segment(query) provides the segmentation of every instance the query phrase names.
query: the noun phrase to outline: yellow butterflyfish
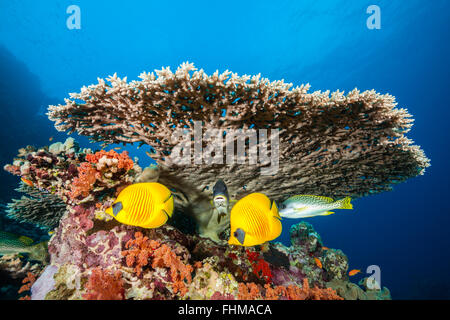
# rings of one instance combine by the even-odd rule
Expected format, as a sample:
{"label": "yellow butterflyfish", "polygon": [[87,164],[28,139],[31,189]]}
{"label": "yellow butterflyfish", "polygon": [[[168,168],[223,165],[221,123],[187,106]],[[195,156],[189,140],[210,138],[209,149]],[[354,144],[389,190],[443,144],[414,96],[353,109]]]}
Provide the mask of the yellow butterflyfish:
{"label": "yellow butterflyfish", "polygon": [[281,219],[276,204],[269,199],[268,197],[261,193],[253,193],[241,199],[235,204],[231,210],[230,217],[231,234],[228,242],[229,244],[245,246],[255,246],[277,238],[281,233],[282,228]]}
{"label": "yellow butterflyfish", "polygon": [[122,190],[111,207],[104,211],[113,217],[118,221],[124,224],[148,228],[157,228],[165,224],[172,215],[174,207],[174,203],[173,196],[168,188],[160,183],[152,182],[145,183],[137,183],[129,186]]}

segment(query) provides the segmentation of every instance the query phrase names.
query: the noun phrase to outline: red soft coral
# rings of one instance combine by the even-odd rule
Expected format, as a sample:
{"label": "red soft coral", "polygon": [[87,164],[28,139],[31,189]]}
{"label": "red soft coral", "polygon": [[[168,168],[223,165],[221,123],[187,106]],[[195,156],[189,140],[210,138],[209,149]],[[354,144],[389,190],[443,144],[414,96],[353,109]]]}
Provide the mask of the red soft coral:
{"label": "red soft coral", "polygon": [[256,252],[253,252],[247,249],[246,252],[253,269],[253,272],[257,277],[266,281],[266,283],[270,283],[272,279],[272,274],[269,265],[264,259],[260,258],[260,253]]}
{"label": "red soft coral", "polygon": [[100,179],[100,173],[94,168],[92,166],[89,162],[83,162],[78,168],[78,177],[74,178],[71,187],[71,191],[69,195],[71,199],[75,199],[81,195],[83,198],[88,196],[93,187],[94,184],[99,177]]}
{"label": "red soft coral", "polygon": [[184,296],[187,291],[187,288],[184,282],[185,278],[189,284],[192,281],[191,274],[193,270],[192,266],[188,264],[184,264],[178,256],[171,250],[169,246],[163,244],[160,248],[156,249],[153,254],[153,259],[152,268],[161,267],[170,268],[171,279],[173,283],[173,287],[174,293],[180,292],[181,296]]}
{"label": "red soft coral", "polygon": [[131,239],[127,242],[125,246],[127,250],[123,250],[122,254],[126,259],[126,265],[129,267],[134,267],[134,270],[138,276],[142,273],[142,269],[149,264],[149,259],[152,255],[154,250],[160,246],[159,242],[155,241],[143,236],[142,232],[135,232],[135,239]]}
{"label": "red soft coral", "polygon": [[126,263],[128,267],[133,267],[138,276],[142,273],[143,267],[149,265],[150,258],[152,261],[151,266],[153,269],[158,268],[169,268],[174,293],[180,292],[182,296],[187,292],[187,288],[184,282],[185,278],[189,284],[192,281],[191,274],[193,270],[192,266],[188,264],[184,264],[178,256],[172,251],[170,247],[155,240],[151,240],[140,232],[135,232],[135,239],[130,239],[125,246],[127,250],[123,251],[122,255],[126,257]]}
{"label": "red soft coral", "polygon": [[84,299],[89,300],[123,300],[125,295],[125,290],[124,290],[122,277],[120,271],[113,272],[106,269],[98,268],[93,269],[88,281],[85,287],[87,291],[83,296]]}
{"label": "red soft coral", "polygon": [[130,158],[127,151],[124,151],[120,154],[113,150],[107,151],[101,150],[93,154],[87,154],[86,156],[86,160],[91,163],[98,163],[101,158],[105,157],[109,159],[117,159],[118,161],[117,165],[118,169],[125,169],[125,171],[127,171],[133,168],[133,162]]}

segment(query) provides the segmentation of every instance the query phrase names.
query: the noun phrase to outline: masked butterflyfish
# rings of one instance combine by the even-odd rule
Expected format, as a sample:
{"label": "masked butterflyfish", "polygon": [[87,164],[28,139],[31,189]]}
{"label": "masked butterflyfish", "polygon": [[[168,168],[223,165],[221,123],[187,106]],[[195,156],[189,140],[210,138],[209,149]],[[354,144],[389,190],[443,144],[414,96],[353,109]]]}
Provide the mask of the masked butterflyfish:
{"label": "masked butterflyfish", "polygon": [[294,195],[283,202],[280,206],[280,216],[284,218],[293,218],[291,219],[304,218],[318,216],[325,216],[335,213],[331,210],[338,209],[353,209],[350,196],[336,201],[331,198],[312,195]]}
{"label": "masked butterflyfish", "polygon": [[173,197],[169,189],[160,183],[151,182],[145,183],[138,183],[128,186],[122,190],[111,207],[106,210],[106,213],[112,216],[118,221],[124,224],[148,228],[157,228],[163,225],[172,215],[174,207]]}
{"label": "masked butterflyfish", "polygon": [[233,207],[230,214],[231,235],[228,243],[233,245],[250,246],[259,245],[276,238],[280,235],[282,230],[281,219],[276,204],[263,194],[259,193],[252,193],[239,200]]}

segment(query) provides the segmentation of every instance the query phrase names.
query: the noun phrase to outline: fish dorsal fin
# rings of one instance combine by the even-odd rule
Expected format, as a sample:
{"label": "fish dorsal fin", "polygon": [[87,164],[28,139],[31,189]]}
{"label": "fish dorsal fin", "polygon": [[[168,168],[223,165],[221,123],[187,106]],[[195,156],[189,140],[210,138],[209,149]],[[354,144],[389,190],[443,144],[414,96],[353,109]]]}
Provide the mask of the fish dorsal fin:
{"label": "fish dorsal fin", "polygon": [[288,199],[289,200],[297,200],[308,199],[319,200],[328,203],[332,203],[335,201],[331,198],[322,196],[310,195],[295,195]]}
{"label": "fish dorsal fin", "polygon": [[332,203],[335,201],[332,198],[323,196],[312,196],[318,199],[322,200],[328,203]]}
{"label": "fish dorsal fin", "polygon": [[19,239],[19,241],[26,245],[30,245],[34,242],[31,238],[24,236],[20,236]]}
{"label": "fish dorsal fin", "polygon": [[271,202],[269,198],[265,195],[261,193],[253,193],[245,197],[246,201],[247,199],[247,203],[253,204],[259,208],[265,210],[270,209],[271,207]]}

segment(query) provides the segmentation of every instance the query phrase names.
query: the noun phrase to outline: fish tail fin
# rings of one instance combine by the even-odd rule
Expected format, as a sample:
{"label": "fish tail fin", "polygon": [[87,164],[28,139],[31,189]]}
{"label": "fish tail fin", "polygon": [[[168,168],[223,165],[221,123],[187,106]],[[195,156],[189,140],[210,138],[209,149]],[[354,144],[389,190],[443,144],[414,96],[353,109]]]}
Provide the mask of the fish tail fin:
{"label": "fish tail fin", "polygon": [[346,197],[342,199],[337,201],[338,205],[339,205],[338,209],[353,209],[353,205],[351,203],[351,197]]}
{"label": "fish tail fin", "polygon": [[48,256],[48,251],[47,242],[44,241],[30,247],[29,253],[29,257],[30,259],[40,261],[44,263],[47,262],[49,255]]}

